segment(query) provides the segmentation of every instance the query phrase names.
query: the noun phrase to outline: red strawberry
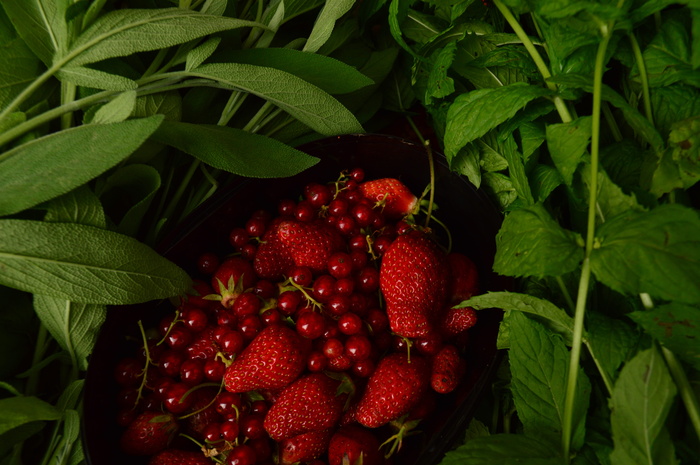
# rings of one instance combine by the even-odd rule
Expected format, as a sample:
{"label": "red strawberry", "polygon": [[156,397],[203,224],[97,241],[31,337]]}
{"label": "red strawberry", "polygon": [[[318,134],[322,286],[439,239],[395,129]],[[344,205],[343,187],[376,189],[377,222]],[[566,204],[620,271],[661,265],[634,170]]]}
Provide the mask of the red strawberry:
{"label": "red strawberry", "polygon": [[332,428],[306,432],[281,441],[279,443],[279,457],[281,465],[290,465],[302,462],[309,462],[318,458],[326,452],[333,430]]}
{"label": "red strawberry", "polygon": [[477,313],[472,307],[462,307],[460,308],[451,308],[446,311],[441,322],[441,330],[445,338],[450,338],[462,333],[475,325],[477,321]]}
{"label": "red strawberry", "polygon": [[385,299],[387,313],[392,331],[401,336],[411,338],[425,337],[433,332],[437,319],[445,304],[448,278],[448,266],[443,251],[423,232],[414,230],[400,236],[393,242],[384,255],[380,268],[380,287]]}
{"label": "red strawberry", "polygon": [[326,272],[329,257],[343,247],[343,241],[340,234],[326,223],[321,221],[313,222],[304,222],[292,220],[280,222],[278,229],[279,241],[286,246],[292,259],[297,267],[305,266],[318,273]]}
{"label": "red strawberry", "polygon": [[152,455],[157,453],[166,448],[177,434],[179,427],[176,417],[169,413],[164,413],[156,411],[145,411],[137,416],[132,423],[127,426],[120,439],[120,447],[126,453],[132,455]]}
{"label": "red strawberry", "polygon": [[290,269],[294,266],[294,262],[285,245],[279,240],[279,221],[272,224],[263,237],[256,251],[253,261],[254,268],[258,276],[265,279],[274,280],[278,280],[288,273]]}
{"label": "red strawberry", "polygon": [[195,334],[193,340],[185,349],[189,359],[198,360],[209,360],[214,359],[216,355],[220,350],[214,336],[216,332],[216,326],[208,326],[200,332]]}
{"label": "red strawberry", "polygon": [[212,277],[211,284],[215,292],[221,296],[221,303],[225,308],[230,308],[238,295],[255,284],[256,278],[254,270],[250,262],[240,257],[231,257],[223,262],[217,269]]}
{"label": "red strawberry", "polygon": [[289,385],[281,391],[276,401],[270,408],[265,418],[264,427],[272,439],[279,441],[310,431],[316,431],[333,427],[337,424],[342,413],[345,399],[345,395],[338,395],[339,382],[322,373],[314,373],[300,378]]}
{"label": "red strawberry", "polygon": [[386,356],[379,361],[374,372],[370,377],[364,392],[355,409],[355,418],[361,424],[367,427],[376,428],[400,417],[408,412],[418,403],[429,386],[430,376],[430,367],[426,359],[413,355],[409,359],[407,354],[403,352],[396,352]]}
{"label": "red strawberry", "polygon": [[359,185],[359,189],[364,197],[382,207],[384,215],[391,220],[396,220],[416,212],[419,206],[418,199],[410,190],[407,186],[397,179],[393,178],[383,178],[364,182]]}
{"label": "red strawberry", "polygon": [[193,451],[189,451],[174,449],[166,449],[153,456],[148,463],[148,465],[213,465],[215,462],[204,456],[203,452]]}
{"label": "red strawberry", "polygon": [[304,345],[296,331],[286,326],[280,325],[272,325],[263,328],[243,351],[233,361],[227,368],[224,377],[225,386],[228,391],[238,393],[261,389],[276,390],[286,386],[297,378],[306,365]]}
{"label": "red strawberry", "polygon": [[466,370],[466,362],[460,357],[458,349],[453,345],[449,344],[444,346],[434,357],[433,362],[431,376],[431,388],[442,395],[453,391],[458,385]]}
{"label": "red strawberry", "polygon": [[380,465],[384,463],[384,459],[380,450],[380,443],[376,436],[369,430],[357,425],[348,425],[341,428],[332,436],[328,449],[328,465],[343,465],[344,463],[352,465],[358,464],[367,465]]}
{"label": "red strawberry", "polygon": [[447,257],[448,262],[450,269],[449,294],[450,296],[449,301],[452,306],[466,300],[478,293],[478,273],[476,265],[470,258],[463,254],[455,252],[451,252]]}

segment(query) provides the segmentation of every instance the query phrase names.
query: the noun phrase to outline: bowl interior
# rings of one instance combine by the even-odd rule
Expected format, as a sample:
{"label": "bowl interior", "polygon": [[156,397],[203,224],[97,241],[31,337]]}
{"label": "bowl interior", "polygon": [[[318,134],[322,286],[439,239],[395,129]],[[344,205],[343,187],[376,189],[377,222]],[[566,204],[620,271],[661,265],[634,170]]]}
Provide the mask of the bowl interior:
{"label": "bowl interior", "polygon": [[[253,211],[263,208],[275,213],[278,200],[285,198],[298,199],[302,188],[308,182],[330,181],[337,178],[341,170],[362,167],[368,179],[384,177],[397,177],[419,195],[429,183],[430,167],[426,151],[423,147],[396,137],[370,134],[341,136],[324,139],[299,147],[305,152],[320,158],[320,163],[296,176],[282,179],[240,179],[222,190],[190,216],[178,231],[163,240],[157,251],[196,277],[195,265],[198,256],[203,252],[230,253],[228,234],[233,227],[239,226]],[[155,324],[167,312],[174,311],[168,301],[110,308],[90,361],[84,392],[83,441],[87,462],[94,465],[135,464],[142,463],[137,458],[124,456],[118,449],[120,430],[115,422],[117,407],[115,402],[118,387],[113,379],[114,368],[121,357],[133,352],[135,342],[139,341],[137,321],[142,320],[145,327]],[[428,465],[438,463],[443,453],[459,439],[484,391],[488,388],[497,364],[496,337],[501,316],[498,311],[480,311],[478,325],[472,330],[465,355],[469,363],[468,373],[458,389],[449,395],[441,396],[435,416],[420,429],[425,433],[407,439],[400,454],[400,464]],[[435,153],[435,203],[438,208],[433,212],[451,231],[453,249],[469,256],[479,266],[481,291],[507,289],[510,285],[491,271],[495,249],[495,237],[501,222],[500,214],[487,196],[461,177],[450,172],[442,155]]]}

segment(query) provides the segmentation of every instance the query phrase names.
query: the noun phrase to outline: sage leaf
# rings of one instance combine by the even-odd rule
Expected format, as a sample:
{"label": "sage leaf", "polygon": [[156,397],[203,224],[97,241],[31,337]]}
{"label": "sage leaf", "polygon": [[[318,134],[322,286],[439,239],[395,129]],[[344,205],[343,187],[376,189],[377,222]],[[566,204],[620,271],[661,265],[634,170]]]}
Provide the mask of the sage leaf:
{"label": "sage leaf", "polygon": [[553,162],[559,171],[566,185],[571,186],[573,180],[573,176],[578,166],[584,159],[591,135],[591,117],[586,116],[567,123],[555,124],[548,125],[546,129],[546,136],[548,149]]}
{"label": "sage leaf", "polygon": [[124,91],[137,89],[138,85],[134,80],[114,74],[82,66],[69,66],[59,70],[56,75],[61,81],[68,82],[80,86],[98,89],[118,91]]}
{"label": "sage leaf", "polygon": [[497,88],[479,89],[459,95],[449,107],[444,139],[446,156],[450,159],[466,144],[482,136],[492,129],[510,118],[531,101],[550,94],[550,90],[521,83],[515,83],[510,85]]}
{"label": "sage leaf", "polygon": [[700,337],[700,310],[696,307],[674,302],[655,307],[651,310],[631,312],[627,315],[643,328],[645,332],[651,335],[667,348],[700,371],[700,348],[698,344]]}
{"label": "sage leaf", "polygon": [[511,212],[506,216],[496,238],[497,248],[493,268],[498,273],[514,277],[527,276],[543,277],[548,276],[559,276],[572,271],[577,268],[583,258],[582,240],[577,233],[562,228],[542,205],[537,204]]}
{"label": "sage leaf", "polygon": [[271,138],[246,132],[237,128],[187,123],[165,122],[153,137],[156,140],[174,147],[197,158],[213,167],[246,177],[284,177],[296,174],[317,163],[318,159]]}
{"label": "sage leaf", "polygon": [[221,41],[221,37],[212,37],[197,47],[189,51],[186,56],[185,70],[188,71],[199,66],[208,58],[213,54]]}
{"label": "sage leaf", "polygon": [[58,343],[70,356],[79,370],[87,370],[88,358],[91,353],[100,328],[106,318],[106,307],[102,305],[80,303],[54,297],[34,294],[34,310],[44,326]]}
{"label": "sage leaf", "polygon": [[161,177],[157,169],[148,165],[135,163],[120,168],[108,177],[100,193],[100,197],[108,208],[110,204],[125,205],[130,205],[121,218],[112,218],[117,224],[117,232],[130,236],[136,236],[142,223],[143,218],[151,204],[153,198],[161,186]]}
{"label": "sage leaf", "polygon": [[106,218],[100,201],[86,184],[52,200],[48,204],[48,209],[43,221],[52,222],[66,222],[83,224],[102,228],[106,227]]}
{"label": "sage leaf", "polygon": [[3,0],[2,6],[20,36],[34,53],[45,65],[50,66],[55,56],[61,54],[67,46],[68,30],[65,18],[67,8],[71,2],[67,0]]}
{"label": "sage leaf", "polygon": [[458,304],[457,307],[471,307],[477,310],[493,308],[499,308],[508,311],[517,311],[529,314],[541,322],[545,322],[557,332],[562,334],[566,339],[570,339],[573,333],[574,321],[565,311],[549,301],[527,294],[502,291],[504,292],[490,292],[483,294],[474,296],[469,299]]}
{"label": "sage leaf", "polygon": [[122,122],[128,118],[132,113],[135,107],[136,101],[136,91],[132,90],[123,92],[115,98],[98,109],[93,116],[91,123],[96,124],[106,124]]}
{"label": "sage leaf", "polygon": [[77,38],[62,60],[72,66],[78,66],[111,58],[131,55],[138,52],[157,50],[184,43],[213,33],[245,27],[263,27],[258,23],[222,16],[205,14],[192,10],[176,8],[164,9],[121,9],[110,12],[100,17]]}
{"label": "sage leaf", "polygon": [[[563,430],[564,414],[564,404],[567,388],[567,373],[569,369],[570,355],[565,343],[559,336],[551,334],[541,325],[518,312],[510,312],[510,344],[509,359],[512,377],[511,381],[514,401],[525,433],[549,442],[554,446],[559,444]],[[572,446],[575,450],[582,445],[585,434],[585,422],[591,388],[590,383],[582,369],[578,367],[579,371],[574,400],[572,427]]]}
{"label": "sage leaf", "polygon": [[333,97],[319,88],[291,74],[273,68],[233,63],[214,63],[201,66],[189,72],[193,76],[212,79],[232,88],[252,93],[276,105],[304,124],[321,134],[328,136],[349,133],[363,132],[362,127],[353,114]]}
{"label": "sage leaf", "polygon": [[492,465],[496,463],[528,465],[560,465],[563,460],[556,452],[559,448],[554,448],[550,444],[524,434],[496,434],[494,435],[473,437],[469,441],[446,453],[439,465]]}
{"label": "sage leaf", "polygon": [[611,288],[622,293],[635,295],[645,293],[666,300],[690,304],[700,302],[700,220],[696,211],[676,204],[659,206],[647,212],[629,211],[609,219],[598,228],[597,237],[600,245],[591,252],[591,268],[598,279]]}
{"label": "sage leaf", "polygon": [[666,418],[676,395],[676,388],[661,355],[655,347],[640,352],[622,369],[611,396],[611,420],[614,448],[610,456],[612,463],[623,465],[646,463],[670,464],[675,462],[673,445],[665,427]]}
{"label": "sage leaf", "polygon": [[308,53],[296,50],[283,48],[268,48],[266,49],[244,49],[233,51],[227,55],[231,60],[240,63],[273,68],[292,74],[318,87],[331,94],[345,94],[373,84],[374,81],[353,67],[336,59],[314,53]]}
{"label": "sage leaf", "polygon": [[51,421],[60,419],[62,415],[60,411],[50,404],[38,398],[31,396],[17,396],[0,399],[0,410],[3,414],[0,418],[0,434],[3,434],[12,429],[31,422],[40,421]]}
{"label": "sage leaf", "polygon": [[0,216],[16,213],[63,194],[81,185],[108,170],[127,157],[143,143],[156,129],[162,120],[162,116],[157,116],[103,125],[84,125],[51,134],[19,146],[0,155]]}
{"label": "sage leaf", "polygon": [[[26,45],[21,38],[16,38],[4,43],[0,50],[0,108],[4,108],[29,84],[41,73],[41,63]],[[2,128],[1,131],[8,128]]]}
{"label": "sage leaf", "polygon": [[0,284],[29,292],[51,296],[76,302],[115,305],[129,304],[170,297],[184,293],[191,284],[190,278],[184,271],[137,240],[117,233],[90,226],[68,223],[51,223],[28,220],[5,219],[0,221]]}

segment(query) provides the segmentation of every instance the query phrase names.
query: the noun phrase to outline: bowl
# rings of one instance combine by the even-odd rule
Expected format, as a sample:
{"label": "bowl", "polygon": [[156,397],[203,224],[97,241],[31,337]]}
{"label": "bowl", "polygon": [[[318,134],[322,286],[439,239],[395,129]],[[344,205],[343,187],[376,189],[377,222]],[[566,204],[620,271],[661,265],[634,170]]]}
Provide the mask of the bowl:
{"label": "bowl", "polygon": [[[397,177],[418,195],[429,183],[430,165],[425,147],[404,139],[380,134],[363,134],[332,137],[308,143],[299,149],[320,159],[315,166],[293,177],[281,179],[237,179],[191,214],[178,230],[164,239],[157,247],[157,251],[196,277],[196,260],[202,252],[230,253],[229,231],[239,225],[255,211],[262,208],[274,212],[279,199],[297,198],[306,182],[336,179],[341,170],[362,166],[368,179]],[[83,444],[87,463],[92,465],[133,464],[146,463],[145,459],[123,455],[118,446],[121,428],[116,424],[118,387],[112,375],[120,358],[133,352],[139,339],[137,323],[141,319],[145,327],[153,326],[174,307],[167,301],[110,308],[91,356],[84,389]],[[399,463],[410,465],[432,465],[438,463],[445,452],[459,442],[480,400],[488,393],[499,359],[496,338],[501,315],[497,310],[482,311],[465,348],[465,356],[469,363],[467,373],[457,389],[449,394],[440,396],[435,413],[420,428],[423,433],[407,438],[397,458]],[[481,292],[508,289],[510,284],[492,272],[496,236],[502,219],[498,210],[484,192],[478,190],[464,178],[450,171],[443,155],[435,152],[435,214],[451,230],[453,249],[469,256],[478,266]]]}

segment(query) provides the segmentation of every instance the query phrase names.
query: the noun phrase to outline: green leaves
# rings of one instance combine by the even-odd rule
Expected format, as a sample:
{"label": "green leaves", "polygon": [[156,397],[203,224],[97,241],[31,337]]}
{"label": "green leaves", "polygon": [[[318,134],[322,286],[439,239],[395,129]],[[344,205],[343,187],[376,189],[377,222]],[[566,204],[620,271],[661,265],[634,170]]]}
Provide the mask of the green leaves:
{"label": "green leaves", "polygon": [[102,125],[87,125],[48,135],[19,146],[0,155],[0,216],[12,214],[34,206],[65,193],[81,185],[108,170],[127,157],[143,143],[156,129],[160,124],[162,116],[152,117]]}
{"label": "green leaves", "polygon": [[209,15],[190,10],[177,8],[167,9],[122,9],[113,11],[102,16],[73,43],[71,48],[61,59],[73,66],[83,65],[100,61],[110,58],[130,55],[138,52],[155,50],[181,44],[217,32],[244,27],[260,26],[259,24],[249,21],[215,15]]}
{"label": "green leaves", "polygon": [[613,463],[623,465],[634,465],[642,463],[657,463],[671,464],[676,462],[673,444],[665,427],[665,422],[676,392],[676,388],[660,354],[654,347],[640,352],[624,367],[614,388],[611,401],[611,418],[613,437],[615,447],[610,458]]}
{"label": "green leaves", "polygon": [[583,251],[580,236],[573,232],[563,229],[540,204],[511,212],[505,219],[497,237],[497,250],[494,265],[494,270],[501,274],[512,276],[558,276],[574,270],[579,264],[583,258]]}
{"label": "green leaves", "polygon": [[40,421],[51,421],[61,418],[61,412],[51,405],[35,397],[16,396],[2,399],[0,399],[0,410],[3,414],[0,418],[0,434],[4,434],[13,429],[31,422]]}
{"label": "green leaves", "polygon": [[686,303],[700,303],[700,220],[696,211],[677,205],[663,205],[647,212],[629,211],[608,220],[598,229],[599,246],[591,252],[591,268],[599,280],[617,291],[630,294],[647,293],[655,297]]}
{"label": "green leaves", "polygon": [[481,136],[513,116],[530,101],[551,94],[547,89],[518,83],[503,87],[487,89],[481,89],[460,95],[454,101],[448,110],[445,139],[445,151],[448,159],[453,158],[462,147]]}
{"label": "green leaves", "polygon": [[65,18],[69,2],[65,0],[54,1],[48,0],[8,0],[3,2],[2,6],[10,18],[16,30],[35,55],[40,58],[43,63],[50,66],[55,55],[63,52],[68,44],[68,30]]}
{"label": "green leaves", "polygon": [[497,435],[475,437],[454,450],[447,453],[440,465],[492,465],[496,463],[516,463],[524,465],[558,465],[562,464],[562,458],[556,454],[551,445],[528,436],[511,434],[495,434]]}
{"label": "green leaves", "polygon": [[[567,373],[569,368],[569,353],[563,340],[557,336],[551,335],[540,325],[517,311],[510,315],[510,346],[509,357],[512,376],[512,388],[515,403],[526,434],[547,441],[553,446],[558,446],[563,429],[564,421],[564,401],[567,388],[566,379],[562,374]],[[585,421],[590,389],[590,383],[581,369],[577,367],[580,371],[576,390],[573,426],[573,445],[577,448],[583,444],[585,432]]]}
{"label": "green leaves", "polygon": [[270,138],[233,128],[210,125],[196,125],[187,123],[165,122],[154,136],[155,140],[175,147],[195,157],[216,168],[246,177],[282,177],[294,175],[317,163],[318,159]]}
{"label": "green leaves", "polygon": [[90,226],[68,223],[47,223],[34,221],[5,219],[0,221],[0,268],[3,272],[0,276],[0,284],[23,290],[83,303],[122,304],[134,303],[173,296],[184,293],[190,285],[190,279],[185,272],[136,240],[119,234]]}

